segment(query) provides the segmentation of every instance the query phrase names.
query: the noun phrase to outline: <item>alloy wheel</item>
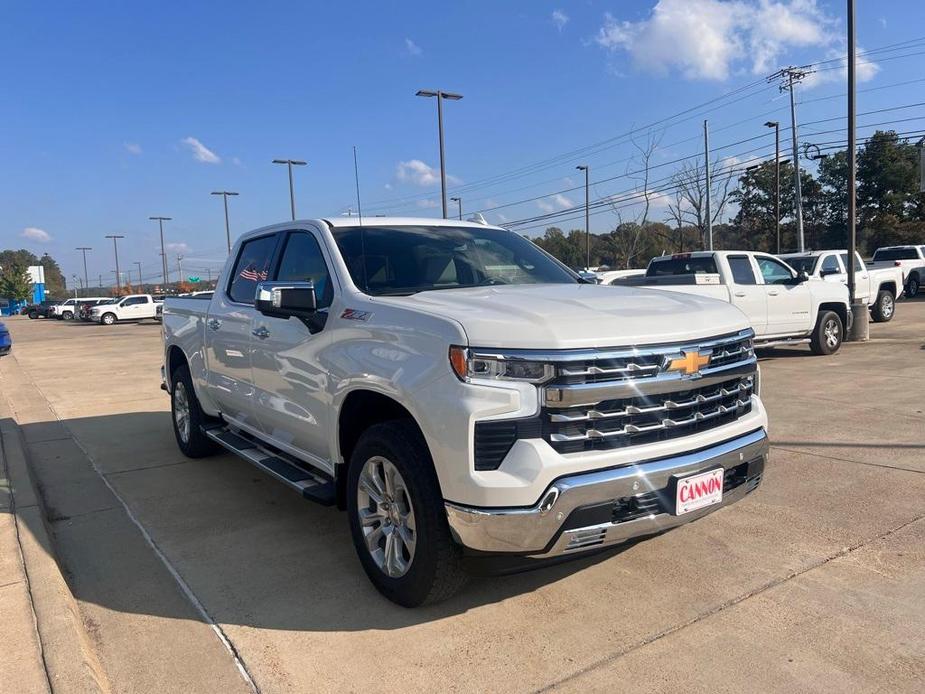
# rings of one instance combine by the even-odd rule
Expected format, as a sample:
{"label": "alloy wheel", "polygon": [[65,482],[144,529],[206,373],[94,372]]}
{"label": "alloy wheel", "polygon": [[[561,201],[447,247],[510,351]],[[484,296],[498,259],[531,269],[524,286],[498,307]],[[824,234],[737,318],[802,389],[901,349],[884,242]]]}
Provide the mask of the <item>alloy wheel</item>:
{"label": "alloy wheel", "polygon": [[360,475],[357,490],[357,511],[367,550],[378,568],[386,575],[392,578],[398,578],[406,574],[410,568],[414,557],[416,542],[415,515],[409,491],[401,474],[395,465],[382,456],[372,456],[364,465]]}
{"label": "alloy wheel", "polygon": [[833,348],[837,347],[840,341],[840,330],[837,321],[833,319],[829,319],[824,326],[824,332],[826,343],[829,348]]}
{"label": "alloy wheel", "polygon": [[189,441],[191,421],[190,416],[190,407],[189,400],[184,383],[179,381],[175,384],[174,401],[174,418],[179,436],[184,443]]}

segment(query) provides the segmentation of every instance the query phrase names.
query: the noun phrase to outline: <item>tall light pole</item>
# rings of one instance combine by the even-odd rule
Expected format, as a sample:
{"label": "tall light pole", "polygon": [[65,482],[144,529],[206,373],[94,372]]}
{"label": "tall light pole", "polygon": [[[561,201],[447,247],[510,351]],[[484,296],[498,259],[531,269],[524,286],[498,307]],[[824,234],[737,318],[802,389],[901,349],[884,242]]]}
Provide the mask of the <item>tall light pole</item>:
{"label": "tall light pole", "polygon": [[307,162],[299,160],[285,159],[274,159],[271,163],[278,164],[286,164],[288,168],[289,185],[291,209],[291,217],[293,221],[296,219],[296,212],[294,192],[293,170],[292,166],[303,166],[307,165]]}
{"label": "tall light pole", "polygon": [[141,262],[137,261],[134,261],[134,263],[137,267],[138,271],[139,285],[138,284],[140,291],[143,287],[143,280],[142,275]]}
{"label": "tall light pole", "polygon": [[853,315],[853,321],[847,338],[856,341],[868,341],[869,335],[868,310],[864,301],[859,301],[856,293],[856,216],[856,50],[855,0],[847,0],[848,66],[848,96],[847,100],[848,140],[847,147],[848,169],[848,199],[847,203],[848,229],[848,256],[850,267],[845,268],[848,274],[849,301]]}
{"label": "tall light pole", "polygon": [[705,192],[706,196],[705,203],[706,227],[706,250],[713,251],[712,213],[711,212],[711,187],[709,138],[708,121],[704,120],[703,126],[704,130],[705,171]]}
{"label": "tall light pole", "polygon": [[87,292],[89,289],[89,283],[88,278],[86,256],[86,252],[93,249],[90,247],[77,247],[75,250],[81,251],[83,256],[84,280],[84,287]]}
{"label": "tall light pole", "polygon": [[113,241],[115,259],[116,271],[117,293],[121,293],[121,286],[119,268],[119,263],[117,245],[117,239],[125,238],[124,235],[106,235],[105,238],[112,239]]}
{"label": "tall light pole", "polygon": [[780,91],[789,91],[790,95],[792,154],[794,172],[795,215],[797,227],[798,252],[804,252],[804,235],[802,199],[799,158],[797,141],[798,137],[798,132],[795,107],[795,85],[813,71],[803,68],[789,67],[780,70],[769,77],[768,81],[781,79]]}
{"label": "tall light pole", "polygon": [[462,205],[462,201],[461,197],[451,197],[450,200],[457,203],[458,207],[458,219],[461,220],[463,219]]}
{"label": "tall light pole", "polygon": [[575,167],[578,170],[584,171],[585,177],[585,220],[586,242],[586,270],[590,271],[590,263],[591,253],[589,214],[589,173],[590,169],[588,165],[579,165]]}
{"label": "tall light pole", "polygon": [[780,237],[780,154],[779,125],[779,121],[767,121],[764,125],[769,128],[774,128],[775,132],[775,220],[776,242],[776,252],[779,256],[781,252]]}
{"label": "tall light pole", "polygon": [[166,294],[168,282],[167,258],[165,250],[163,227],[163,221],[171,221],[172,218],[163,216],[153,216],[148,219],[158,221],[160,232],[160,239],[162,263],[163,282],[164,284],[163,290]]}
{"label": "tall light pole", "polygon": [[178,284],[183,282],[182,277],[182,261],[184,256],[177,254],[178,274]]}
{"label": "tall light pole", "polygon": [[[230,230],[228,206],[228,196],[238,196],[240,193],[228,191],[215,191],[210,194],[213,195],[219,195],[223,196],[224,204],[225,221],[227,245],[229,255],[231,250]],[[293,211],[293,220],[294,218],[294,209]]]}
{"label": "tall light pole", "polygon": [[444,135],[442,105],[443,99],[455,100],[459,100],[463,98],[461,94],[446,92],[439,90],[419,90],[415,95],[422,97],[436,97],[438,118],[439,146],[441,178],[442,206],[442,217],[447,219],[448,215],[444,142]]}

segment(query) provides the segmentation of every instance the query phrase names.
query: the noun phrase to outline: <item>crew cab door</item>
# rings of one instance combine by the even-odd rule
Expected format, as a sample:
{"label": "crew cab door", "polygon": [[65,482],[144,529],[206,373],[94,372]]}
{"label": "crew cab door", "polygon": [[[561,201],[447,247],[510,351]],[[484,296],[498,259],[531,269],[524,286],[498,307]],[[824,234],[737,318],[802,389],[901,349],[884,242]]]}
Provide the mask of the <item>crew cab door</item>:
{"label": "crew cab door", "polygon": [[757,283],[756,270],[747,254],[741,255],[728,255],[726,259],[729,269],[728,288],[730,292],[732,304],[744,312],[749,319],[756,335],[762,335],[767,332],[768,322],[768,300],[765,287]]}
{"label": "crew cab door", "polygon": [[150,298],[146,296],[135,296],[128,297],[122,301],[119,307],[119,320],[139,320],[148,316],[148,305],[150,302]]}
{"label": "crew cab door", "polygon": [[268,316],[255,311],[252,323],[252,355],[251,364],[255,389],[256,418],[263,433],[271,442],[288,452],[317,459],[320,464],[330,460],[329,442],[332,409],[327,374],[320,366],[319,352],[329,344],[329,333],[324,332],[328,310],[334,295],[330,260],[323,251],[324,245],[317,229],[312,228],[289,231],[282,240],[279,260],[272,278],[276,281],[313,282],[316,293],[316,313],[305,319]]}
{"label": "crew cab door", "polygon": [[268,277],[279,237],[278,232],[249,239],[242,243],[230,274],[215,291],[206,316],[205,341],[208,386],[210,394],[224,416],[234,424],[255,430],[259,429],[254,412],[254,391],[251,368],[251,331],[255,313],[254,304],[257,284]]}
{"label": "crew cab door", "polygon": [[[855,297],[859,300],[870,303],[872,294],[870,274],[863,260],[858,253],[856,254],[855,261]],[[847,256],[847,252],[840,255],[840,260],[845,269],[846,273],[848,265]],[[847,274],[844,275],[844,282],[847,286]]]}
{"label": "crew cab door", "polygon": [[789,335],[809,332],[814,325],[815,317],[811,315],[812,299],[808,283],[797,282],[795,273],[789,266],[772,256],[756,253],[755,260],[762,278],[767,299],[767,335]]}

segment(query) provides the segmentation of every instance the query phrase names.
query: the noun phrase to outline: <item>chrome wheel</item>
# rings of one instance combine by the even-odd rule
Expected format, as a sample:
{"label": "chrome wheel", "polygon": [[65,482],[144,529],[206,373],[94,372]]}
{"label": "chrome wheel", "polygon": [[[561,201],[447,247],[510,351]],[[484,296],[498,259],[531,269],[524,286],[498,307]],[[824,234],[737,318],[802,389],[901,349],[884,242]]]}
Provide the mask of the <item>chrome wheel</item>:
{"label": "chrome wheel", "polygon": [[894,310],[894,301],[892,295],[886,293],[881,300],[880,311],[883,318],[887,320],[892,317]]}
{"label": "chrome wheel", "polygon": [[379,569],[390,578],[398,578],[407,573],[413,561],[416,541],[415,516],[410,494],[400,473],[393,463],[380,456],[374,456],[366,461],[360,474],[357,490],[357,511],[367,550]]}
{"label": "chrome wheel", "polygon": [[185,444],[189,441],[191,421],[190,416],[190,407],[189,398],[183,381],[178,381],[174,387],[174,418],[178,434]]}
{"label": "chrome wheel", "polygon": [[840,328],[838,322],[834,319],[830,319],[825,322],[823,330],[827,346],[833,349],[839,345],[840,341]]}

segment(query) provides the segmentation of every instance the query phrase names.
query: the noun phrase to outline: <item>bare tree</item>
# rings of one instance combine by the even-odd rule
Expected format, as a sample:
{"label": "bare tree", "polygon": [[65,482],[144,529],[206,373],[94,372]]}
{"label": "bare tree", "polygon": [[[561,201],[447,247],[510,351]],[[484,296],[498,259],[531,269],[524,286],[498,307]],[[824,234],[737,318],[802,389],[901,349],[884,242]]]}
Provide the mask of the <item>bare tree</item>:
{"label": "bare tree", "polygon": [[680,253],[684,251],[683,240],[683,229],[685,221],[685,216],[683,208],[685,203],[685,199],[680,187],[676,187],[671,200],[668,205],[666,215],[666,222],[672,223],[676,226],[678,234],[678,252]]}
{"label": "bare tree", "polygon": [[[700,157],[686,162],[671,179],[680,198],[674,213],[680,221],[696,227],[700,234],[702,247],[704,243],[707,225],[706,214],[707,184],[705,167]],[[710,196],[711,200],[711,223],[716,223],[721,217],[729,200],[731,183],[734,176],[734,167],[716,160],[711,166]]]}

